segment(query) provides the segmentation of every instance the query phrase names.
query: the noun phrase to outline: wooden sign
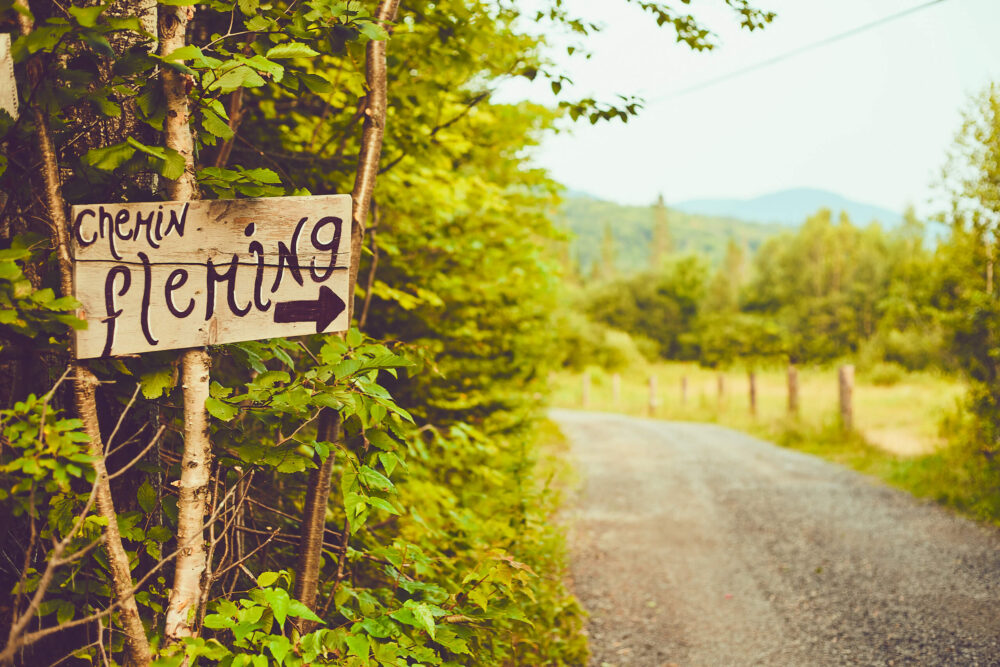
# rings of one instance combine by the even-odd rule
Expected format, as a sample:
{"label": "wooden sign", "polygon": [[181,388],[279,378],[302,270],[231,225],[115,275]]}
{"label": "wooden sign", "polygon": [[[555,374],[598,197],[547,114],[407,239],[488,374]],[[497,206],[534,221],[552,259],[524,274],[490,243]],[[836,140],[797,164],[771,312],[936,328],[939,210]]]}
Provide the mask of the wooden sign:
{"label": "wooden sign", "polygon": [[348,194],[327,196],[88,205],[72,207],[72,242],[74,265],[74,293],[89,327],[75,332],[75,357],[90,358],[345,330],[349,327],[346,303],[350,262],[351,198]]}

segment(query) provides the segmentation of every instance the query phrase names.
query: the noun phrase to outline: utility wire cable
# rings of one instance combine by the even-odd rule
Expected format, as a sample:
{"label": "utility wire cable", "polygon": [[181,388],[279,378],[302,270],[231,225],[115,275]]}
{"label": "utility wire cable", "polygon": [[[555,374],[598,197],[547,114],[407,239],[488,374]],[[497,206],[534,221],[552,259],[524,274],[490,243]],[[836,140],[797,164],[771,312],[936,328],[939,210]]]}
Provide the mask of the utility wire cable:
{"label": "utility wire cable", "polygon": [[768,59],[686,88],[681,89],[653,99],[647,100],[647,104],[663,101],[696,92],[744,75],[753,71],[771,66],[779,62],[848,38],[942,3],[948,0],[930,0],[930,1],[884,17],[871,22],[778,55]]}

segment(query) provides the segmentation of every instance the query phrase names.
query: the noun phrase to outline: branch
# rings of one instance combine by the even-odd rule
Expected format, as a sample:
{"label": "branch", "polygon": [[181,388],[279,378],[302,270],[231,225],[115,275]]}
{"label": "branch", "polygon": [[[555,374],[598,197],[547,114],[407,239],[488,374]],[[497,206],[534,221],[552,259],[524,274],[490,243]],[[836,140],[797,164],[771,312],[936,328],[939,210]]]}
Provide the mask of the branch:
{"label": "branch", "polygon": [[[349,322],[354,317],[354,290],[356,285],[362,241],[378,170],[384,134],[387,102],[386,40],[372,40],[367,44],[365,69],[368,91],[359,159],[353,192],[353,206],[351,243],[352,259],[348,284]],[[400,0],[381,0],[374,16],[375,20],[388,28],[395,19]]]}

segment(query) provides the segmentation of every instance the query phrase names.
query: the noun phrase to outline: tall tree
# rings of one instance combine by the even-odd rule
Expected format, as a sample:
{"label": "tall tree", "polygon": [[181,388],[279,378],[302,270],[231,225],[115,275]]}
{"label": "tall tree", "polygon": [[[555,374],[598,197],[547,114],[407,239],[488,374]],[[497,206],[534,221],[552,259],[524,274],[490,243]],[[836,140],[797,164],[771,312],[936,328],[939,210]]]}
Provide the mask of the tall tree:
{"label": "tall tree", "polygon": [[661,266],[674,251],[672,234],[670,228],[667,208],[662,194],[660,194],[653,208],[654,218],[652,236],[651,258],[650,267],[654,269]]}

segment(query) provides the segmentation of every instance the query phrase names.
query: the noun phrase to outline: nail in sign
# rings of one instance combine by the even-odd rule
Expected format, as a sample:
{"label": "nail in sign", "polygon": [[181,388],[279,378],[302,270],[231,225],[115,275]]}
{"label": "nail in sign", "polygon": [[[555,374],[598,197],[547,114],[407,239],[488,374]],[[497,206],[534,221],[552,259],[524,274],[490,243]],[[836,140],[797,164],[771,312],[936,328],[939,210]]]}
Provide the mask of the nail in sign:
{"label": "nail in sign", "polygon": [[348,328],[347,298],[350,251],[351,199],[349,195],[199,201],[85,205],[72,207],[75,298],[80,301],[88,328],[74,332],[76,358],[102,357],[314,333],[342,331]]}

